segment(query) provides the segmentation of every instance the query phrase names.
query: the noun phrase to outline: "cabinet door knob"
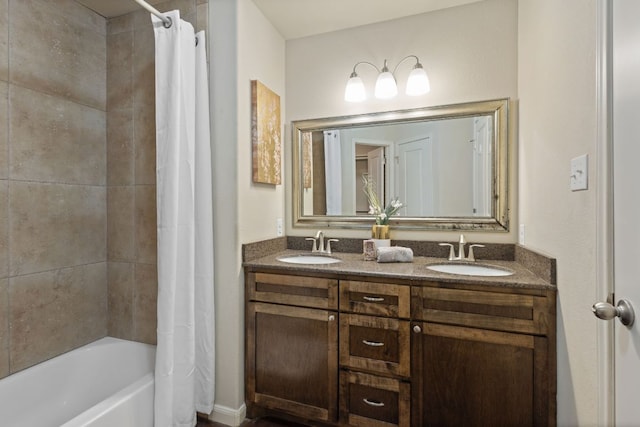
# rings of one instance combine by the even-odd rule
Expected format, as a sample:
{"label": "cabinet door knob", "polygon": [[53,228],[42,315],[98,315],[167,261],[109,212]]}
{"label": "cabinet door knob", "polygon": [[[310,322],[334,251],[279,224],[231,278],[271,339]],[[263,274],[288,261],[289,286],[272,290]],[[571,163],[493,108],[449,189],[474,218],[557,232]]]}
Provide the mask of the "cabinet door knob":
{"label": "cabinet door knob", "polygon": [[415,325],[413,328],[413,331],[416,333],[421,333],[422,331],[421,327],[419,325]]}
{"label": "cabinet door knob", "polygon": [[331,321],[335,321],[335,315],[329,315],[328,320]]}

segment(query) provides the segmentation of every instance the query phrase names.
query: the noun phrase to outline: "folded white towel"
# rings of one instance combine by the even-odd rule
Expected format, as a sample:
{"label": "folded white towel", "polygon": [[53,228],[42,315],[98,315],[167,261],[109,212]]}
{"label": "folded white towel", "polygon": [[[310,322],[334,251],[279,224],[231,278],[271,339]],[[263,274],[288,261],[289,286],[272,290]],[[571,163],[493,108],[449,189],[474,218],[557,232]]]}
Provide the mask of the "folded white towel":
{"label": "folded white towel", "polygon": [[390,262],[412,262],[413,258],[413,252],[410,248],[397,246],[391,247],[379,247],[377,250],[377,262],[381,263]]}

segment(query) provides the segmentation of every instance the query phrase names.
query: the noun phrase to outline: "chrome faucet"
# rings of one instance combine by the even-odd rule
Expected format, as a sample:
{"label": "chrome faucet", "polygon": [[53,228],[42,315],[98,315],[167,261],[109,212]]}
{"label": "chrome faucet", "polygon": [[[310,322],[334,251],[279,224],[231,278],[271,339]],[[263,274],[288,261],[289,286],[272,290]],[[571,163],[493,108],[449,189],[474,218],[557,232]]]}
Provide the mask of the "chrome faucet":
{"label": "chrome faucet", "polygon": [[316,234],[316,236],[307,238],[305,240],[313,241],[312,249],[312,253],[317,253],[330,254],[332,253],[331,248],[331,242],[336,242],[340,240],[336,239],[327,239],[325,248],[325,238],[323,230],[319,230]]}
{"label": "chrome faucet", "polygon": [[454,245],[450,243],[440,243],[439,246],[449,246],[450,248],[448,258],[449,261],[464,260],[471,261],[475,261],[474,251],[473,250],[474,247],[484,247],[484,245],[478,244],[470,244],[468,254],[466,257],[464,248],[467,242],[466,241],[464,235],[461,234],[458,243],[458,256],[455,255]]}

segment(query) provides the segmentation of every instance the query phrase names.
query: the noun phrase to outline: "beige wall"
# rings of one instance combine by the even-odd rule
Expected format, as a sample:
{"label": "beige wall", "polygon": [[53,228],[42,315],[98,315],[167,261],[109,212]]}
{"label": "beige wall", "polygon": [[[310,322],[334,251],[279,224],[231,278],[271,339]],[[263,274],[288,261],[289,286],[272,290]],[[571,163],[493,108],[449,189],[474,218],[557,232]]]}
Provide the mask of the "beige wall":
{"label": "beige wall", "polygon": [[214,222],[216,305],[216,403],[212,419],[233,425],[239,424],[243,416],[244,394],[244,289],[240,250],[241,244],[276,237],[276,218],[284,218],[284,183],[278,186],[252,183],[251,132],[251,102],[250,81],[256,79],[281,96],[281,112],[285,107],[284,78],[284,41],[251,0],[210,0],[210,6],[212,64],[211,62],[214,183]]}
{"label": "beige wall", "polygon": [[[287,41],[286,48],[286,123],[296,120],[337,116],[504,98],[517,99],[517,0],[488,0],[471,4],[384,22]],[[395,67],[400,59],[410,54],[418,55],[430,79],[431,92],[424,96],[408,97],[402,91],[412,65],[410,61],[402,64],[396,71],[400,94],[392,100],[377,100],[373,97],[362,103],[348,103],[344,101],[344,88],[353,67],[358,61],[369,61],[380,67],[387,58],[391,67]],[[397,239],[432,240],[456,240],[458,233],[430,232],[403,232],[395,230],[392,236]],[[483,233],[469,238],[497,242],[516,242],[515,226],[510,233]],[[368,91],[372,94],[377,72],[371,66],[361,65],[357,70]],[[366,230],[331,230],[331,236],[368,237]],[[311,235],[314,229],[292,228],[291,214],[288,210],[287,235]],[[517,145],[511,144],[511,182],[516,183]],[[517,184],[510,187],[511,212],[515,212],[517,196]],[[511,131],[515,141],[517,124],[513,122]],[[290,144],[290,129],[286,134],[288,148]],[[290,165],[292,160],[288,156],[285,164]],[[517,218],[512,215],[511,222],[516,224]],[[287,167],[287,180],[291,173]],[[285,154],[290,157],[290,149]]]}
{"label": "beige wall", "polygon": [[[589,308],[596,301],[595,246],[596,192],[595,188],[596,106],[596,1],[575,0],[558,2],[553,0],[519,0],[519,49],[520,151],[519,161],[520,195],[519,210],[520,222],[526,225],[526,246],[557,258],[558,274],[558,425],[595,425],[597,417],[596,321]],[[589,191],[571,192],[568,187],[571,158],[587,153],[590,157]]]}
{"label": "beige wall", "polygon": [[106,92],[106,20],[69,0],[25,2],[2,0],[0,4],[0,376],[7,375],[106,335],[107,302],[106,293],[106,164],[105,160]]}

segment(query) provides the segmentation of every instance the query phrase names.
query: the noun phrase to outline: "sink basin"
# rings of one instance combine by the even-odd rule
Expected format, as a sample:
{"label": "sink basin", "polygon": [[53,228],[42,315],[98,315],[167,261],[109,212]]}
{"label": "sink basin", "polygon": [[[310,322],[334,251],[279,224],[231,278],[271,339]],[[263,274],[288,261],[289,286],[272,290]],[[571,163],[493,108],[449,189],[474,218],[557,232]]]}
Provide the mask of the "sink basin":
{"label": "sink basin", "polygon": [[509,270],[491,266],[468,264],[459,264],[448,263],[444,264],[427,265],[427,268],[436,271],[452,274],[476,276],[486,276],[490,277],[507,276],[513,275],[513,272]]}
{"label": "sink basin", "polygon": [[277,258],[277,260],[287,263],[298,264],[310,264],[317,265],[338,263],[342,261],[334,257],[319,255],[294,255],[290,256],[285,256]]}

